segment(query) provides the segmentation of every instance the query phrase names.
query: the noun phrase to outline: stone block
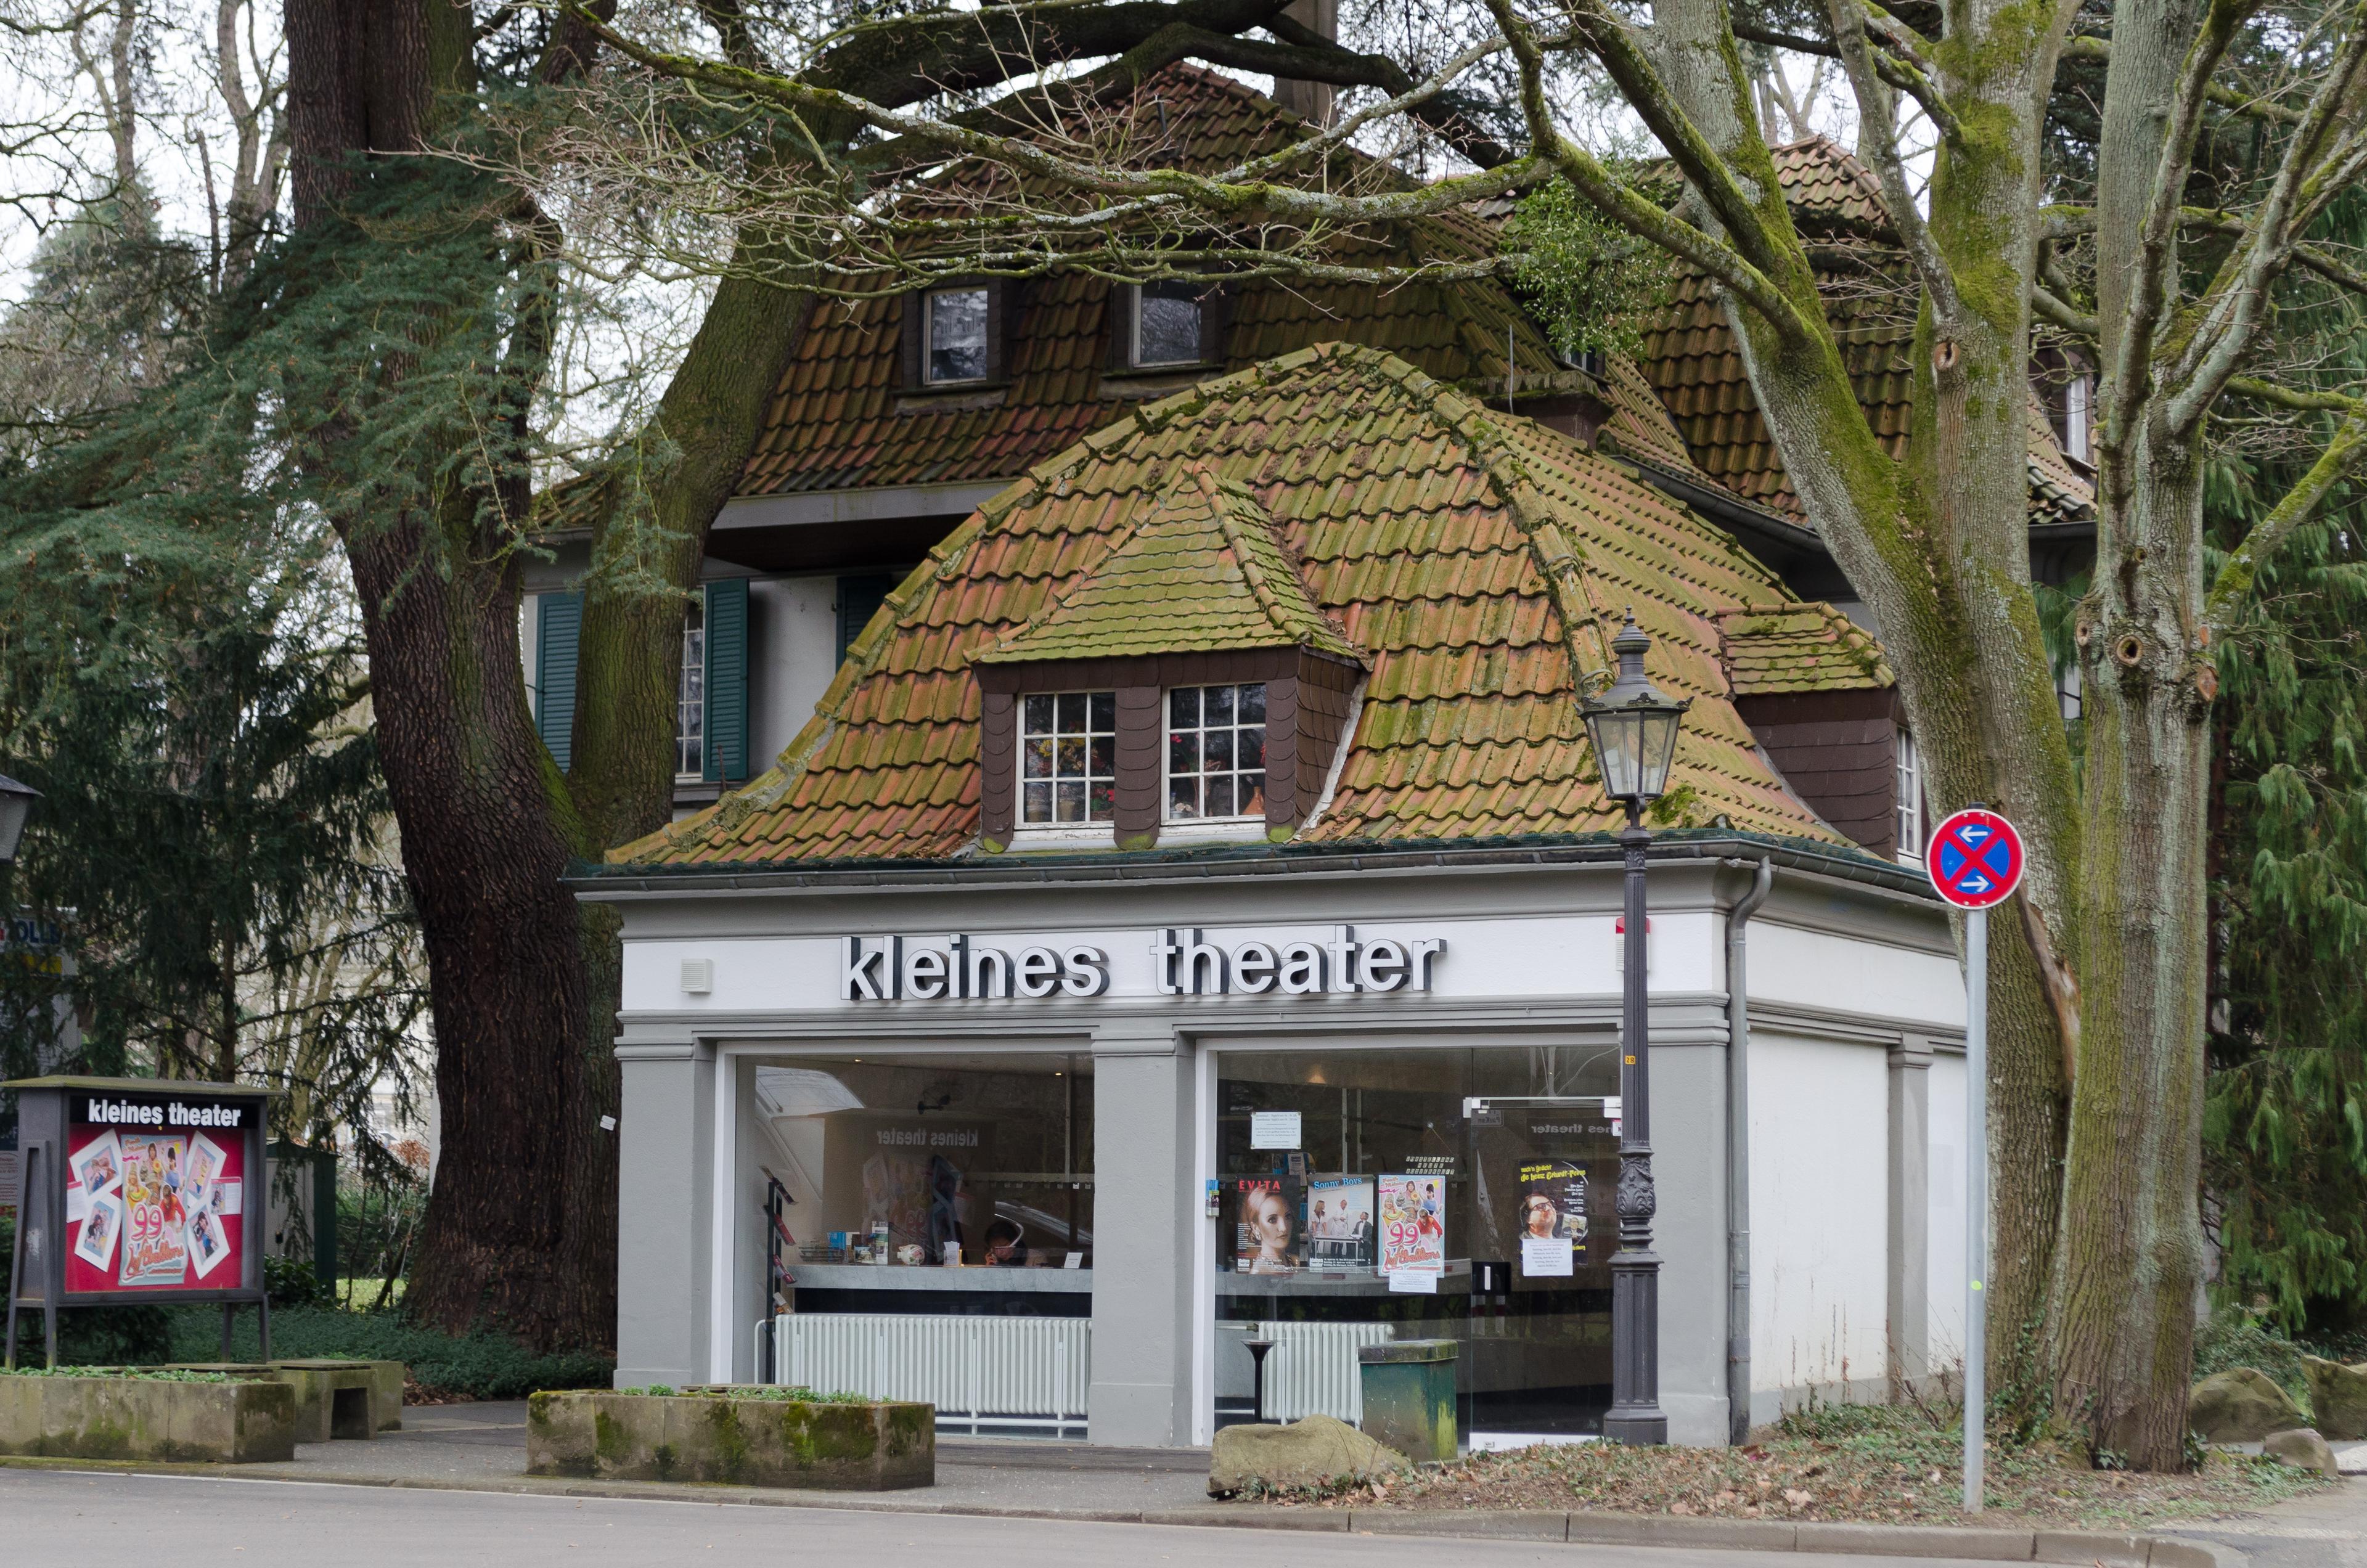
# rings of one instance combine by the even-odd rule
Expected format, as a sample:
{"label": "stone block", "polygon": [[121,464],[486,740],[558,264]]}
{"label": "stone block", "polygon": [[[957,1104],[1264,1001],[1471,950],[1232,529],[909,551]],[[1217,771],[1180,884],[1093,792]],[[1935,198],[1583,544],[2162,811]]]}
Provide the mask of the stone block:
{"label": "stone block", "polygon": [[2032,1561],[2034,1545],[2034,1530],[1958,1527],[1805,1522],[1796,1525],[1795,1550],[1802,1552],[1815,1551],[1896,1557],[1924,1557],[1996,1561]]}
{"label": "stone block", "polygon": [[2190,1393],[2189,1427],[2207,1442],[2220,1443],[2258,1441],[2271,1432],[2301,1426],[2303,1415],[2285,1391],[2265,1374],[2251,1368],[2238,1368],[2211,1375],[2197,1382]]}
{"label": "stone block", "polygon": [[825,1403],[713,1394],[649,1394],[584,1391],[537,1393],[529,1401],[527,1473],[616,1480],[688,1482],[856,1491],[881,1491],[933,1485],[934,1482],[934,1406],[901,1403]]}
{"label": "stone block", "polygon": [[1287,1425],[1246,1424],[1218,1429],[1211,1448],[1210,1495],[1225,1496],[1256,1486],[1274,1489],[1325,1486],[1342,1482],[1362,1482],[1382,1472],[1407,1468],[1406,1457],[1334,1417],[1319,1414]]}
{"label": "stone block", "polygon": [[2263,1452],[2287,1465],[2316,1471],[2329,1477],[2339,1477],[2340,1471],[2334,1452],[2324,1438],[2314,1428],[2301,1427],[2271,1434],[2263,1441]]}
{"label": "stone block", "polygon": [[292,1460],[296,1437],[295,1393],[286,1383],[255,1377],[219,1382],[189,1382],[129,1376],[0,1376],[0,1453],[85,1459],[223,1462],[265,1462]]}
{"label": "stone block", "polygon": [[[2304,1369],[2310,1394],[2315,1429],[2326,1438],[2345,1441],[2367,1438],[2367,1363],[2350,1365],[2312,1357],[2304,1357]],[[2297,1427],[2303,1423],[2297,1417],[2276,1429]]]}

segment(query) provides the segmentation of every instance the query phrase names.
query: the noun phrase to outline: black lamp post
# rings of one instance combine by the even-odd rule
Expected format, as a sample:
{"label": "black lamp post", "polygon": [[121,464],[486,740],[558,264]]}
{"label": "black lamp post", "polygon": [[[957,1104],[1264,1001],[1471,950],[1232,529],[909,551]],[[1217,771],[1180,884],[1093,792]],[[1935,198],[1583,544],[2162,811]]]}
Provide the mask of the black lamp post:
{"label": "black lamp post", "polygon": [[40,793],[5,775],[0,775],[0,865],[11,864],[15,860],[22,832],[33,802]]}
{"label": "black lamp post", "polygon": [[1613,646],[1620,662],[1614,682],[1601,696],[1585,699],[1582,710],[1607,795],[1625,806],[1625,936],[1621,1067],[1621,1168],[1616,1195],[1621,1241],[1613,1260],[1614,1403],[1604,1421],[1604,1437],[1627,1445],[1661,1444],[1667,1440],[1667,1419],[1658,1404],[1658,1257],[1652,1250],[1652,1221],[1656,1209],[1650,1147],[1646,863],[1650,835],[1642,825],[1643,813],[1666,789],[1682,718],[1690,702],[1669,699],[1649,682],[1642,663],[1651,639],[1637,627],[1631,610]]}

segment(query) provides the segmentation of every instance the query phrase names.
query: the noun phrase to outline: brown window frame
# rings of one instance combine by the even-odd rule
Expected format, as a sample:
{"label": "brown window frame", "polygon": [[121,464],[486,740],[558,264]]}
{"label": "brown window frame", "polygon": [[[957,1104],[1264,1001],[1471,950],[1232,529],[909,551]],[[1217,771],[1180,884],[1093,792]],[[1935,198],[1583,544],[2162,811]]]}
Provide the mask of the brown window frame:
{"label": "brown window frame", "polygon": [[[990,849],[1008,848],[1017,834],[1048,830],[1018,822],[1019,703],[1025,695],[1070,691],[1113,691],[1116,694],[1117,769],[1111,834],[1114,846],[1133,851],[1155,846],[1163,827],[1192,830],[1197,823],[1165,823],[1166,694],[1170,689],[1263,682],[1266,689],[1266,829],[1269,839],[1286,837],[1302,824],[1319,800],[1344,732],[1362,669],[1308,649],[1285,648],[981,665],[974,667],[980,687],[980,834]],[[1211,826],[1244,827],[1243,818],[1229,818]],[[1070,825],[1055,825],[1049,831],[1074,832]]]}
{"label": "brown window frame", "polygon": [[[909,394],[974,392],[1007,385],[1010,376],[1012,314],[1019,299],[1009,280],[997,277],[944,279],[900,296],[900,389]],[[980,378],[953,381],[933,381],[926,375],[926,321],[929,297],[939,292],[984,289],[987,295],[986,373]]]}
{"label": "brown window frame", "polygon": [[1199,360],[1143,365],[1136,363],[1141,284],[1121,283],[1112,285],[1107,310],[1107,373],[1152,377],[1204,370],[1226,365],[1231,316],[1231,289],[1215,283],[1201,297]]}

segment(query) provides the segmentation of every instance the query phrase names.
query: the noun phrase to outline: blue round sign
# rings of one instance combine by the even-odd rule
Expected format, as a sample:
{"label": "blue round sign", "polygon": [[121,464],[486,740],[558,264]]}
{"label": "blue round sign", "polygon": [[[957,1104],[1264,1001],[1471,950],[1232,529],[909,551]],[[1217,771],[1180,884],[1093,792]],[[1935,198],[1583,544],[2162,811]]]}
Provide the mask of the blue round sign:
{"label": "blue round sign", "polygon": [[2003,818],[1985,809],[1972,808],[1955,812],[1940,823],[1932,834],[1925,862],[1928,875],[1942,897],[1957,908],[1985,909],[2008,898],[2018,886],[2023,871],[2024,852],[2018,831]]}

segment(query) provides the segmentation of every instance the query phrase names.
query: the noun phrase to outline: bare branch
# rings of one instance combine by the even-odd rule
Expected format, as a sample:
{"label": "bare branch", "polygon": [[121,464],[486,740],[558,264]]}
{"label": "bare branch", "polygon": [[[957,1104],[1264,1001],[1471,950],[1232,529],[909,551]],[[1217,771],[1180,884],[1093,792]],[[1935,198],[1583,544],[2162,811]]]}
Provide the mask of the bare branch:
{"label": "bare branch", "polygon": [[1889,95],[1875,76],[1863,0],[1829,0],[1829,10],[1844,70],[1849,73],[1865,129],[1859,140],[1860,153],[1871,161],[1881,184],[1892,223],[1931,298],[1935,318],[1943,337],[1953,337],[1963,325],[1963,308],[1953,270],[1916,204],[1900,153]]}

